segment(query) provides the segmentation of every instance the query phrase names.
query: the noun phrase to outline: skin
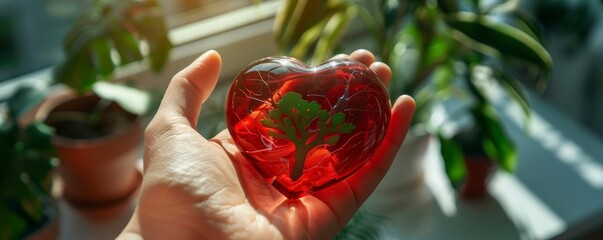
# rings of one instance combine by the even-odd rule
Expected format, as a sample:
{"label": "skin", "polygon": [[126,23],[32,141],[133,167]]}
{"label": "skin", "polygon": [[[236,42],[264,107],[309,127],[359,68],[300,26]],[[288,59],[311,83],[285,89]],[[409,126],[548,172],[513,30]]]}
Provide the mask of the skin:
{"label": "skin", "polygon": [[[221,58],[216,51],[208,51],[176,75],[171,81],[157,113],[145,131],[144,178],[137,207],[130,221],[117,239],[331,239],[351,218],[361,205],[370,195],[387,172],[408,130],[415,107],[414,100],[407,96],[400,96],[392,107],[392,117],[384,140],[372,158],[352,176],[328,188],[296,200],[288,200],[264,180],[241,155],[226,129],[211,139],[206,139],[195,130],[199,112],[216,85],[221,67]],[[392,73],[387,65],[375,61],[373,54],[365,50],[358,50],[349,55],[339,55],[335,57],[348,57],[368,65],[386,84]]]}

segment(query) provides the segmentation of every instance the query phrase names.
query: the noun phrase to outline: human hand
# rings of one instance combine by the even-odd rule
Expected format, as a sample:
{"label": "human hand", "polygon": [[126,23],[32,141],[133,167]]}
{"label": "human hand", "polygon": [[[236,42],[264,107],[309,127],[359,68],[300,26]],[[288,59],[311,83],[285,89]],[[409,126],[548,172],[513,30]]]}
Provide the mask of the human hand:
{"label": "human hand", "polygon": [[[376,187],[386,173],[402,142],[410,124],[415,106],[414,100],[406,95],[398,98],[392,108],[392,115],[386,135],[381,145],[369,161],[350,177],[325,189],[296,200],[288,200],[269,184],[265,180],[240,153],[226,129],[208,141],[196,131],[198,113],[216,85],[221,66],[221,59],[216,51],[208,51],[173,77],[158,111],[145,132],[144,167],[144,178],[136,210],[128,225],[120,235],[119,239],[203,239],[207,238],[216,239],[298,239],[302,238],[315,239],[331,238],[345,225]],[[368,65],[386,84],[391,75],[389,66],[375,61],[373,54],[365,50],[356,50],[349,57]]]}

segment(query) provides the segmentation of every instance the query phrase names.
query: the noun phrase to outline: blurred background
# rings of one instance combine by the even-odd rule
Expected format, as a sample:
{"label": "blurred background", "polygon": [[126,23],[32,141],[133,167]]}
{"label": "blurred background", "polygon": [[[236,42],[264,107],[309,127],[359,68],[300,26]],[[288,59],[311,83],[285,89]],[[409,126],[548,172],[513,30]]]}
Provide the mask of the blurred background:
{"label": "blurred background", "polygon": [[[597,134],[603,137],[603,111],[599,111],[603,103],[603,69],[599,66],[603,58],[603,9],[599,0],[536,0],[534,1],[521,1],[520,9],[537,20],[542,31],[543,43],[554,59],[554,66],[551,83],[543,93],[544,98],[568,115],[580,122]],[[72,0],[0,0],[0,83],[27,73],[49,67],[61,59],[61,43],[72,22],[82,10],[90,6],[92,1]],[[167,24],[171,29],[223,13],[254,4],[255,0],[233,0],[229,1],[207,0],[200,1],[184,0],[160,0],[167,16]]]}
{"label": "blurred background", "polygon": [[[445,16],[445,2],[458,4],[462,8],[454,10],[487,15],[489,6],[516,8],[523,18],[535,24],[528,27],[535,39],[544,46],[553,61],[546,87],[527,81],[519,81],[528,91],[527,98],[535,100],[532,131],[525,131],[523,121],[509,113],[506,97],[495,104],[515,145],[510,152],[517,158],[515,175],[497,172],[485,201],[475,202],[458,201],[454,215],[441,198],[424,200],[425,188],[408,194],[408,186],[394,193],[390,192],[382,200],[396,203],[385,211],[407,206],[393,214],[403,213],[402,226],[392,225],[392,229],[429,239],[442,239],[430,231],[431,227],[457,233],[461,240],[467,232],[477,232],[476,236],[487,236],[498,229],[504,237],[528,239],[550,238],[572,227],[589,225],[592,221],[600,232],[603,227],[603,207],[600,199],[603,193],[603,147],[600,143],[603,138],[603,47],[603,0],[423,0],[424,8]],[[98,81],[112,78],[121,84],[132,80],[141,89],[149,91],[156,104],[171,77],[204,51],[215,48],[221,53],[225,64],[219,84],[209,101],[205,103],[200,119],[205,124],[197,129],[206,137],[224,129],[224,99],[231,81],[244,66],[254,60],[271,55],[293,53],[300,49],[310,52],[320,44],[314,42],[300,48],[291,47],[314,37],[312,24],[302,21],[283,26],[274,23],[287,22],[274,17],[278,12],[287,16],[287,9],[280,8],[287,0],[156,0],[162,6],[170,42],[163,71],[151,72],[147,66],[120,62],[111,67],[110,76],[93,75]],[[50,84],[52,67],[67,59],[64,49],[65,37],[80,14],[96,3],[110,0],[0,0],[0,112],[6,110],[4,100],[20,85],[42,81]],[[123,227],[131,211],[109,220],[90,220],[62,201],[58,209],[62,213],[59,239],[77,239],[89,232],[115,234]],[[434,196],[447,191],[455,184],[444,177],[446,167],[436,138],[424,138],[423,145],[416,148],[429,171],[411,176],[418,178],[421,186],[427,185]],[[326,27],[327,18],[322,26],[338,37],[326,39],[334,53],[347,52],[357,48],[366,48],[376,53],[379,47],[372,41],[370,29],[357,16],[353,21],[343,21],[347,31]],[[352,0],[348,1],[390,7],[391,12],[379,9],[385,18],[405,3],[415,3],[420,1],[377,0],[373,1]],[[537,76],[527,67],[528,63],[520,62],[504,70],[527,79]],[[382,223],[364,215],[351,221],[352,229]],[[289,0],[303,6],[326,2],[338,6],[345,0]],[[279,42],[279,35],[287,31],[301,34],[287,43]],[[305,13],[310,16],[324,14],[324,9],[310,9]],[[407,12],[405,17],[431,21],[414,12]],[[461,70],[455,80],[465,80],[468,71]],[[441,64],[444,70],[458,69],[456,64]],[[138,147],[134,161],[140,162],[141,151]],[[467,47],[457,39],[453,48]],[[399,29],[394,34],[396,38],[407,33]],[[436,56],[439,38],[433,38]],[[416,45],[405,49],[411,56]],[[146,115],[147,122],[154,112],[151,108]],[[436,106],[431,119],[439,118]],[[315,53],[328,58],[329,51]],[[342,37],[339,44],[328,41]],[[421,199],[395,198],[403,195]],[[446,86],[458,87],[449,80]],[[134,47],[149,45],[143,41]],[[492,13],[492,18],[505,22]],[[397,178],[407,173],[396,172]],[[426,79],[439,75],[433,72]],[[455,194],[447,200],[460,198]],[[475,6],[469,10],[463,6]],[[450,32],[446,29],[438,34]],[[466,60],[458,58],[457,63]]]}
{"label": "blurred background", "polygon": [[[50,66],[61,60],[61,44],[72,23],[83,11],[92,5],[93,0],[1,0],[0,5],[0,64],[0,82],[8,79]],[[207,0],[200,1],[180,0],[172,1],[164,0],[158,2],[163,6],[168,26],[172,28],[187,24],[253,4],[254,0],[235,0],[229,1]]]}

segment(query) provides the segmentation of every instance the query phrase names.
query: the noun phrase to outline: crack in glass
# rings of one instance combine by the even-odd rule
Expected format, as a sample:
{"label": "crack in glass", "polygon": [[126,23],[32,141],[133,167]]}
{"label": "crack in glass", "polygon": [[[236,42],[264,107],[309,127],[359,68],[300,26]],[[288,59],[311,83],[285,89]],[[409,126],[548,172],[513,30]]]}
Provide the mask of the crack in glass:
{"label": "crack in glass", "polygon": [[[245,158],[251,162],[255,169],[286,197],[293,199],[321,190],[344,179],[364,165],[377,149],[384,137],[389,121],[391,108],[387,91],[374,72],[361,63],[347,59],[333,59],[315,67],[309,67],[295,59],[284,57],[271,57],[256,61],[241,71],[230,88],[227,99],[227,122],[228,128],[236,144]],[[279,106],[304,106],[306,110],[294,109],[279,109]],[[316,114],[312,119],[303,114]]]}

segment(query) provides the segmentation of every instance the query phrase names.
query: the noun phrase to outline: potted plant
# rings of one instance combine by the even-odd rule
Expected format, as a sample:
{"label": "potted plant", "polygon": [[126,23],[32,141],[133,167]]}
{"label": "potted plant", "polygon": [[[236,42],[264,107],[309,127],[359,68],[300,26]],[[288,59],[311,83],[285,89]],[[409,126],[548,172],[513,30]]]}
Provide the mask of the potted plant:
{"label": "potted plant", "polygon": [[[469,110],[472,120],[477,122],[471,123],[465,127],[462,127],[453,134],[451,138],[446,138],[441,135],[438,136],[447,174],[452,185],[458,192],[460,197],[471,200],[478,199],[488,195],[487,187],[491,176],[499,166],[504,171],[512,172],[515,167],[515,155],[514,146],[510,145],[502,146],[503,148],[508,149],[505,154],[513,154],[509,156],[502,156],[491,152],[498,150],[493,146],[490,135],[502,135],[498,138],[505,138],[503,130],[492,123],[498,120],[491,110],[478,110],[476,108],[485,106],[475,106]],[[503,144],[510,144],[511,142],[507,140]],[[507,159],[498,159],[501,157],[506,157]]]}
{"label": "potted plant", "polygon": [[[444,134],[440,125],[429,123],[435,105],[451,101],[464,103],[461,113],[472,119],[470,128],[479,131],[479,141],[489,159],[506,171],[513,171],[516,160],[516,151],[512,142],[505,132],[484,85],[483,69],[488,69],[487,79],[492,79],[514,100],[523,108],[528,118],[531,110],[522,86],[513,73],[521,71],[530,73],[537,89],[545,88],[552,65],[551,57],[539,41],[538,29],[531,19],[517,9],[517,1],[457,1],[453,0],[385,1],[361,1],[330,0],[326,1],[285,1],[277,15],[275,33],[277,44],[283,54],[317,63],[326,60],[341,44],[341,39],[354,19],[361,19],[375,45],[370,48],[380,60],[392,67],[392,79],[389,85],[390,97],[395,98],[402,94],[409,94],[415,98],[417,105],[413,126],[430,135],[439,138],[447,174],[453,184],[464,178],[466,171],[464,160],[455,155],[463,151],[453,134]],[[393,162],[408,165],[408,155],[398,154],[401,160]],[[396,171],[397,176],[404,175]],[[392,166],[393,171],[399,170]]]}
{"label": "potted plant", "polygon": [[56,82],[65,84],[71,89],[48,100],[40,107],[38,117],[56,130],[52,141],[57,150],[60,161],[59,171],[64,182],[63,196],[73,205],[95,207],[119,203],[129,198],[138,187],[141,181],[141,174],[136,166],[140,153],[140,144],[142,140],[142,126],[141,117],[148,104],[148,94],[139,90],[121,85],[107,83],[112,79],[115,69],[121,66],[136,62],[145,62],[152,70],[159,71],[166,61],[172,46],[169,40],[161,9],[155,0],[128,0],[122,1],[96,0],[90,9],[83,13],[74,23],[64,41],[64,51],[66,58],[54,68],[53,78]]}
{"label": "potted plant", "polygon": [[0,239],[50,239],[55,238],[58,232],[57,210],[51,192],[53,184],[53,174],[56,163],[56,153],[50,141],[53,129],[40,122],[35,122],[25,126],[19,125],[18,120],[24,112],[43,96],[35,88],[21,88],[4,104],[8,105],[8,111],[2,113],[0,117],[0,156],[2,156],[0,164],[0,215],[3,219],[0,225]]}

